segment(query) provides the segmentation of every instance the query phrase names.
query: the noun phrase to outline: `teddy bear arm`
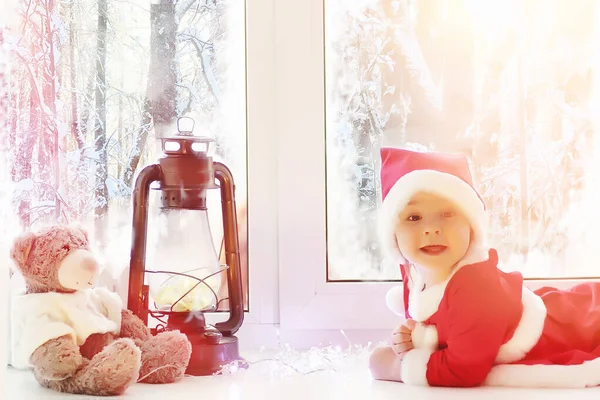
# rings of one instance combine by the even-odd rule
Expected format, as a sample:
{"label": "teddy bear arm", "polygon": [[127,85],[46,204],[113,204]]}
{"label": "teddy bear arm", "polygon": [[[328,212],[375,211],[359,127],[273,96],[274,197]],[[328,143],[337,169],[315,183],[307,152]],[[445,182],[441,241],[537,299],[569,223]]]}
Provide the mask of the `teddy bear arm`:
{"label": "teddy bear arm", "polygon": [[79,347],[81,353],[84,358],[88,359],[92,359],[93,356],[102,351],[105,347],[116,339],[115,335],[111,333],[93,333],[85,340],[84,344]]}
{"label": "teddy bear arm", "polygon": [[143,341],[150,339],[152,335],[151,336],[150,330],[143,322],[143,321],[129,310],[123,309],[121,315],[121,322],[120,337],[127,338],[137,339]]}
{"label": "teddy bear arm", "polygon": [[51,339],[36,349],[30,357],[30,361],[39,376],[49,380],[56,380],[63,379],[72,375],[80,368],[83,362],[83,358],[80,352],[79,347],[72,339],[71,335],[66,335],[58,338]]}

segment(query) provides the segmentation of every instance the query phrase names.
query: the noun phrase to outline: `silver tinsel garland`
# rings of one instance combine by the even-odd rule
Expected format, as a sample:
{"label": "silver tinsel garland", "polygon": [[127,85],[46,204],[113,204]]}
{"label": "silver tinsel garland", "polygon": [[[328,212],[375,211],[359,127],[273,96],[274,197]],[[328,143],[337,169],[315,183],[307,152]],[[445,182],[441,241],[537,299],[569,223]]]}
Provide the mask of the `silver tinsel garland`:
{"label": "silver tinsel garland", "polygon": [[246,365],[237,361],[224,366],[217,374],[224,375],[242,374],[273,379],[281,379],[298,375],[325,374],[333,373],[340,374],[350,373],[354,374],[358,371],[368,372],[368,358],[375,346],[370,342],[366,346],[349,343],[344,349],[340,346],[313,347],[306,350],[295,350],[288,344],[283,344],[274,350],[260,349],[258,353],[247,356]]}

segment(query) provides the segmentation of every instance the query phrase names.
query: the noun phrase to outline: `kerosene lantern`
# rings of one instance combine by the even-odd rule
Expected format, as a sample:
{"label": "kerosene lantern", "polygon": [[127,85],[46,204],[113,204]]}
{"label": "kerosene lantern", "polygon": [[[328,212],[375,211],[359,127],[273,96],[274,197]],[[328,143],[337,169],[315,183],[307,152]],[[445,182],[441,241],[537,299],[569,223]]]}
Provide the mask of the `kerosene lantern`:
{"label": "kerosene lantern", "polygon": [[[243,367],[244,362],[239,353],[238,340],[234,335],[243,322],[244,313],[234,183],[230,170],[222,163],[213,161],[208,152],[211,139],[192,135],[194,122],[191,118],[183,117],[177,120],[178,134],[161,139],[163,152],[158,163],[144,167],[136,179],[133,196],[133,219],[132,242],[129,278],[128,308],[147,324],[149,315],[159,321],[153,331],[178,330],[187,335],[192,344],[192,353],[187,375],[213,375],[224,365],[236,361]],[[220,189],[224,245],[226,265],[220,266],[211,234],[207,208],[207,194],[210,189]],[[168,223],[166,236],[157,238],[156,244],[148,246],[149,233],[156,236],[148,227],[151,188],[160,192],[159,215],[165,217]],[[225,299],[218,299],[221,272],[226,270],[229,308],[229,318],[212,326],[206,323],[205,313],[218,310],[220,301]],[[187,244],[187,253],[182,248]],[[147,269],[147,264],[152,264],[152,268]]]}

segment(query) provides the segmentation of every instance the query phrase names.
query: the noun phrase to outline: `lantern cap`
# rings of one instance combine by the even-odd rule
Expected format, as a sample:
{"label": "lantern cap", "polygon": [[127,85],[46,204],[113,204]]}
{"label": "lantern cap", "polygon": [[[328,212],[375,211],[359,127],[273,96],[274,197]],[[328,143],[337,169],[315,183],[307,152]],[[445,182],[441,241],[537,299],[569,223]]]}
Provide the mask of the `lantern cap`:
{"label": "lantern cap", "polygon": [[198,155],[207,154],[210,148],[210,143],[214,142],[214,139],[208,136],[197,136],[193,134],[195,123],[194,119],[190,117],[179,117],[177,120],[177,132],[173,134],[168,134],[160,138],[162,143],[162,151],[167,155],[190,154],[198,153]]}
{"label": "lantern cap", "polygon": [[173,136],[166,136],[161,138],[162,146],[162,150],[165,155],[194,155],[199,156],[208,154],[210,149],[210,144],[215,140],[213,138],[205,136],[197,136],[175,135]]}
{"label": "lantern cap", "polygon": [[215,181],[212,157],[209,153],[211,143],[215,139],[205,136],[192,136],[193,122],[191,118],[183,117],[178,119],[178,133],[172,136],[161,136],[162,154],[159,160],[161,172],[158,185],[152,188],[161,191],[162,208],[171,209],[183,209],[206,210],[206,190],[219,188]]}

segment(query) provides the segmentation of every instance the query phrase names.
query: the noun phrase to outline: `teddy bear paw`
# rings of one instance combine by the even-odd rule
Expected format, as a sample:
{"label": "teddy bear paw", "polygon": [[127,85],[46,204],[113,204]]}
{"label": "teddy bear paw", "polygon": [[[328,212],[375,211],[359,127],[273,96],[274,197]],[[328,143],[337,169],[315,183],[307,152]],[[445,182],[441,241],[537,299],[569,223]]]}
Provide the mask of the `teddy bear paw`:
{"label": "teddy bear paw", "polygon": [[94,356],[83,373],[86,379],[90,384],[92,389],[90,394],[115,395],[122,394],[129,386],[137,381],[141,365],[141,352],[131,339],[118,339],[107,346],[99,353]]}
{"label": "teddy bear paw", "polygon": [[69,378],[57,381],[51,381],[43,379],[37,374],[38,381],[45,387],[64,393],[93,395],[98,396],[113,396],[122,394],[132,384],[138,379],[141,365],[141,352],[131,339],[118,339],[107,346],[90,360],[85,359],[83,365],[76,374]]}
{"label": "teddy bear paw", "polygon": [[191,344],[187,337],[178,331],[162,332],[152,337],[141,346],[142,356],[142,366],[140,372],[140,382],[156,384],[177,382],[183,378],[191,356],[192,349]]}

